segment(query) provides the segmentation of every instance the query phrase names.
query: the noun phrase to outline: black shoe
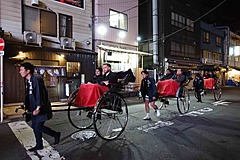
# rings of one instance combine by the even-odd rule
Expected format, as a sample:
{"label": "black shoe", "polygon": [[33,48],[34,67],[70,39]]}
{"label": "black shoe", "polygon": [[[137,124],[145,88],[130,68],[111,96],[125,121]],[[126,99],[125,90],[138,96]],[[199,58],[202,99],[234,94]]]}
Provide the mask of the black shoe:
{"label": "black shoe", "polygon": [[33,152],[33,151],[42,150],[43,148],[43,146],[37,147],[39,146],[35,146],[35,147],[28,149],[28,151]]}
{"label": "black shoe", "polygon": [[97,116],[97,120],[101,120],[101,113],[98,113]]}
{"label": "black shoe", "polygon": [[61,134],[60,132],[57,132],[56,136],[54,137],[55,141],[54,140],[54,145],[58,144],[60,142],[60,138]]}
{"label": "black shoe", "polygon": [[169,105],[169,101],[167,99],[164,103],[164,104]]}
{"label": "black shoe", "polygon": [[92,116],[93,112],[91,111],[89,111],[87,115],[88,118],[92,118]]}

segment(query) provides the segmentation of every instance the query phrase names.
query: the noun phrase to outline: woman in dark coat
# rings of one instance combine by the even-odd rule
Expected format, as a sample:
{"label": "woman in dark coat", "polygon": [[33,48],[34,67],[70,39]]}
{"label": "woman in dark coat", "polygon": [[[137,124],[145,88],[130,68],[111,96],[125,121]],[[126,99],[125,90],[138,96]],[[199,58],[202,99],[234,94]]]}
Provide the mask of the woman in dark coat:
{"label": "woman in dark coat", "polygon": [[103,82],[102,68],[96,68],[95,72],[95,76],[89,81],[89,83],[100,84],[101,82],[102,80]]}

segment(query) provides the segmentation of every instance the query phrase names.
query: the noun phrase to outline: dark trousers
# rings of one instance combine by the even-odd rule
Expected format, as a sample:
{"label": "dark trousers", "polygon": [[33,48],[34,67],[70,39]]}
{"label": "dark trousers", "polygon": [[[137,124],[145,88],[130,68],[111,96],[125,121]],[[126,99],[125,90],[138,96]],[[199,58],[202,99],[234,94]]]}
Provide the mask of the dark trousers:
{"label": "dark trousers", "polygon": [[32,126],[36,140],[36,147],[43,147],[42,134],[43,133],[44,133],[53,137],[55,137],[57,134],[57,132],[53,130],[48,127],[44,126],[45,121],[39,122],[37,122],[37,121],[33,119],[32,122]]}
{"label": "dark trousers", "polygon": [[203,101],[201,99],[201,91],[199,90],[195,90],[195,91],[197,94],[197,98],[199,102]]}

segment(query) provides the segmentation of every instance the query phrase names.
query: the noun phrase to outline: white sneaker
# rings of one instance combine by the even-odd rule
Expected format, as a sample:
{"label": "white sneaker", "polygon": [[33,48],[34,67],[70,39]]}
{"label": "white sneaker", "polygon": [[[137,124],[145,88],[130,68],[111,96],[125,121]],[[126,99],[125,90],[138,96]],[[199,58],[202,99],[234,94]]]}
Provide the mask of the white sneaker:
{"label": "white sneaker", "polygon": [[161,113],[160,115],[160,111],[161,110],[157,109],[157,117],[160,117]]}
{"label": "white sneaker", "polygon": [[151,117],[147,116],[146,116],[142,119],[145,120],[151,120]]}

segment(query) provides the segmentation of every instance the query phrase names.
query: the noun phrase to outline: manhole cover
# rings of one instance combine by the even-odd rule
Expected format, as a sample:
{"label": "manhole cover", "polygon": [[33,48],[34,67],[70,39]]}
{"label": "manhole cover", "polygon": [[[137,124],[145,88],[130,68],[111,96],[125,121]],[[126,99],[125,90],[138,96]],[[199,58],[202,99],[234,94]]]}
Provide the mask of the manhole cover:
{"label": "manhole cover", "polygon": [[71,138],[75,140],[79,140],[77,139],[83,140],[83,141],[87,139],[91,139],[96,137],[96,132],[92,131],[81,131],[77,132],[71,135]]}

